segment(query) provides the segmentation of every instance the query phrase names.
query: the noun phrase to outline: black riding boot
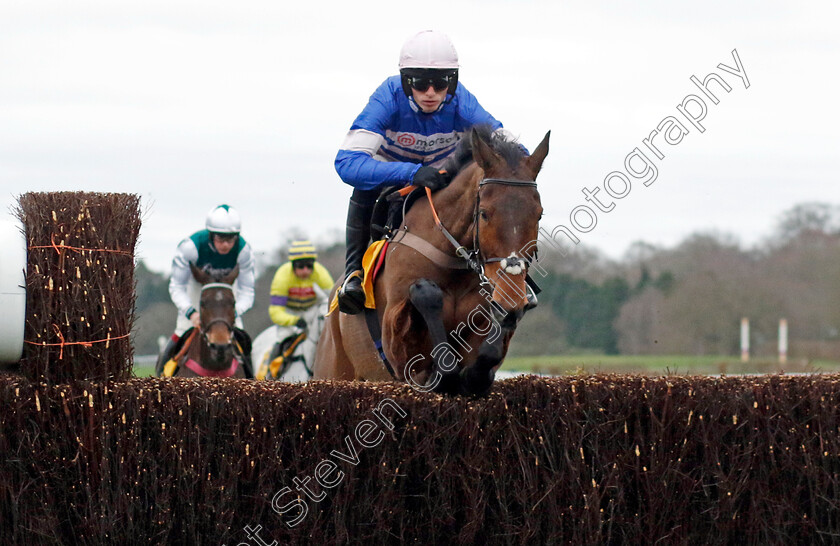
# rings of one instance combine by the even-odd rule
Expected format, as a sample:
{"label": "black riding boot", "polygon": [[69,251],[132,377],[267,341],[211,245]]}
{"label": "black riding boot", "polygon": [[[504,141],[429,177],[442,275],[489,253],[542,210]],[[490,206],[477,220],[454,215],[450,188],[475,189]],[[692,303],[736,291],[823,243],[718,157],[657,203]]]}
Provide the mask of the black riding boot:
{"label": "black riding boot", "polygon": [[362,260],[369,243],[370,235],[370,221],[375,201],[368,203],[351,197],[348,212],[346,230],[346,247],[345,280],[339,292],[338,299],[340,311],[349,314],[359,314],[364,308],[365,296],[362,286]]}
{"label": "black riding boot", "polygon": [[174,356],[174,352],[177,342],[170,337],[165,347],[161,353],[156,364],[155,371],[155,376],[160,377],[163,372],[165,364]]}
{"label": "black riding boot", "polygon": [[254,379],[254,375],[251,355],[252,347],[252,341],[250,335],[244,330],[234,326],[233,332],[234,338],[238,346],[239,351],[242,357],[242,365],[246,378],[250,379]]}

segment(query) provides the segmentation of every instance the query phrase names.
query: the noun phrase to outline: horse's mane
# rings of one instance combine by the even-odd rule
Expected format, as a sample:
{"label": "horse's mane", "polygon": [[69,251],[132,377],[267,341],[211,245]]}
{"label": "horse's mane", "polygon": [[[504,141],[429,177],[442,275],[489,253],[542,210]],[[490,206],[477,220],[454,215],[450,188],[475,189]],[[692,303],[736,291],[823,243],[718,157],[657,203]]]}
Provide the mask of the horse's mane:
{"label": "horse's mane", "polygon": [[515,140],[509,139],[505,133],[500,131],[495,132],[489,125],[483,124],[472,127],[459,142],[455,150],[446,160],[443,166],[453,178],[461,170],[473,160],[472,139],[472,133],[476,133],[484,142],[488,143],[493,150],[503,158],[513,170],[526,155],[524,148]]}

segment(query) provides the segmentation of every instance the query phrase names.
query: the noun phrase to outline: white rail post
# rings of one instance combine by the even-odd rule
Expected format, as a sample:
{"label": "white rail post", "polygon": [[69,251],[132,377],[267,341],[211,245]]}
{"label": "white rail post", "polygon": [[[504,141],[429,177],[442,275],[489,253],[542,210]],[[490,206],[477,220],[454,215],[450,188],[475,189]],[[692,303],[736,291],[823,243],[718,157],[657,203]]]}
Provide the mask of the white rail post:
{"label": "white rail post", "polygon": [[749,337],[749,319],[745,317],[741,319],[741,337],[740,341],[741,347],[741,362],[749,362],[749,352],[750,348]]}
{"label": "white rail post", "polygon": [[778,335],[778,343],[779,363],[784,364],[787,362],[788,345],[788,324],[785,318],[779,320]]}

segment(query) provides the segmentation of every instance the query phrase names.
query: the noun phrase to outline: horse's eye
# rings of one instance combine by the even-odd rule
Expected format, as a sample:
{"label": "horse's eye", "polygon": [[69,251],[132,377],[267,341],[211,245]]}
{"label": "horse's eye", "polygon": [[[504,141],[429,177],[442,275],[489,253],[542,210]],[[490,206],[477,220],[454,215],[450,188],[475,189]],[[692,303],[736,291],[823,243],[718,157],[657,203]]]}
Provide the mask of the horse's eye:
{"label": "horse's eye", "polygon": [[482,209],[482,210],[479,211],[479,215],[482,220],[487,221],[489,217],[486,211]]}

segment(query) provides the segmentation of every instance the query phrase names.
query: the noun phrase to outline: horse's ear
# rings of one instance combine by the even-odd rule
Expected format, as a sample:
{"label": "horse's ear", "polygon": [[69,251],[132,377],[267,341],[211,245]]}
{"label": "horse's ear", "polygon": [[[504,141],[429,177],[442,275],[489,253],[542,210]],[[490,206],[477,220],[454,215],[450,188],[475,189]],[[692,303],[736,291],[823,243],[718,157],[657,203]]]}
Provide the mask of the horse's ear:
{"label": "horse's ear", "polygon": [[487,172],[495,166],[500,164],[503,160],[484,140],[477,131],[474,129],[470,131],[471,145],[473,153],[473,158],[482,170]]}
{"label": "horse's ear", "polygon": [[209,283],[213,281],[212,277],[206,272],[196,267],[194,264],[190,263],[190,269],[194,278],[199,284],[204,285]]}
{"label": "horse's ear", "polygon": [[230,285],[233,284],[237,277],[239,272],[239,265],[237,264],[235,268],[229,273],[217,281],[223,283]]}
{"label": "horse's ear", "polygon": [[531,155],[527,158],[526,162],[535,179],[541,168],[542,164],[548,153],[549,149],[549,145],[550,131],[548,131],[542,141]]}

